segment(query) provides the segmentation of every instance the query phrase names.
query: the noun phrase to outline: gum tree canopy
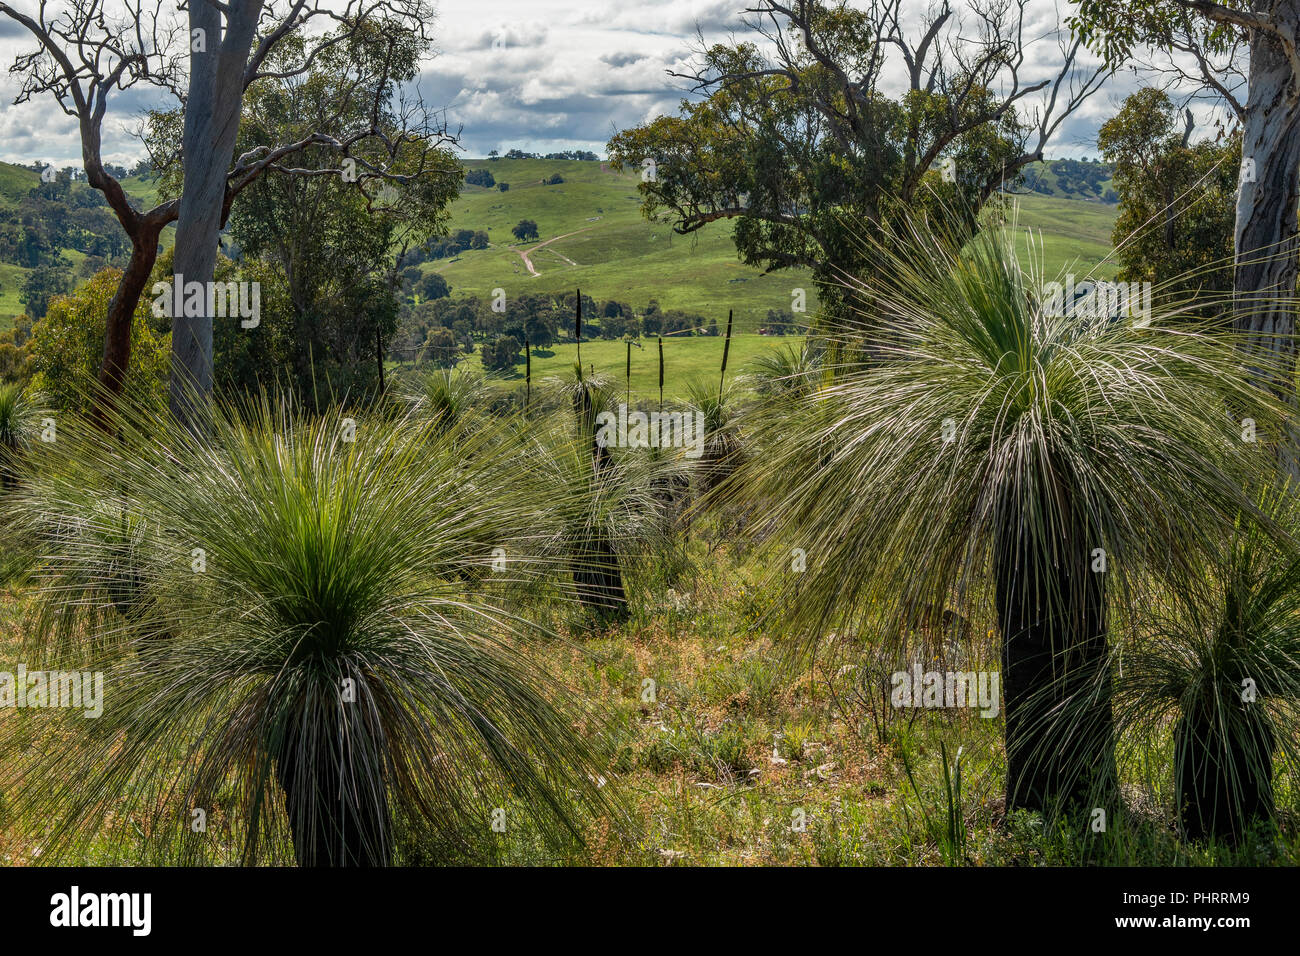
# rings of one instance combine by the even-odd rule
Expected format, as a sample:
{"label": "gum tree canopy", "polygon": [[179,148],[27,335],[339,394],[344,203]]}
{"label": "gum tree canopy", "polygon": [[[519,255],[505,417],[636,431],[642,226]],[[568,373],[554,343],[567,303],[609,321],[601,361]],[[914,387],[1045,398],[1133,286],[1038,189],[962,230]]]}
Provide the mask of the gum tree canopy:
{"label": "gum tree canopy", "polygon": [[[750,38],[700,49],[687,72],[674,73],[695,97],[682,102],[680,112],[616,134],[608,148],[616,166],[642,170],[643,211],[651,218],[665,212],[682,235],[721,219],[735,219],[734,239],[743,261],[767,269],[812,268],[827,312],[845,296],[842,275],[869,276],[872,263],[861,231],[877,232],[900,213],[941,205],[973,221],[984,203],[1027,164],[1042,159],[1044,147],[1061,124],[1103,81],[1106,67],[1080,64],[1081,43],[1048,24],[1028,22],[1027,0],[944,0],[922,18],[910,17],[901,0],[877,0],[861,5],[813,0],[757,0],[745,21]],[[1060,49],[1050,73],[1033,73],[1026,65],[1031,36],[1054,35]]]}

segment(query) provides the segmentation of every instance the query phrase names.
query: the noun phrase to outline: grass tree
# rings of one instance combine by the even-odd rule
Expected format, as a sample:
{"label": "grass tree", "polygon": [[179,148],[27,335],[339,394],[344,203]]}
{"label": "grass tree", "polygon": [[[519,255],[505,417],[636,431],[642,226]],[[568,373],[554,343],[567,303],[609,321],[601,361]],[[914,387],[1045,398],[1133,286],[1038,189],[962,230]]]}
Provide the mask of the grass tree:
{"label": "grass tree", "polygon": [[40,417],[36,402],[27,394],[21,385],[14,383],[0,383],[0,490],[8,490],[16,485],[21,457],[26,454],[40,433]]}
{"label": "grass tree", "polygon": [[[42,414],[39,400],[17,383],[0,383],[0,498],[18,488],[25,465],[25,460],[38,440],[42,429]],[[4,539],[0,551],[0,586],[17,580],[28,570],[33,559],[29,541],[23,538],[19,527],[10,520],[0,516],[0,538]]]}
{"label": "grass tree", "polygon": [[417,416],[429,420],[438,435],[459,434],[471,429],[485,416],[488,390],[482,377],[472,372],[450,368],[434,370],[418,380],[418,388],[407,398]]}
{"label": "grass tree", "polygon": [[[15,796],[18,818],[49,820],[48,854],[90,838],[108,806],[152,836],[157,852],[184,860],[222,858],[210,838],[189,828],[192,809],[222,806],[232,828],[226,853],[245,862],[291,856],[303,865],[375,865],[393,862],[401,824],[444,848],[487,832],[496,806],[558,843],[579,833],[584,810],[605,806],[596,784],[592,727],[576,731],[579,715],[530,650],[538,629],[466,584],[465,568],[493,569],[498,548],[527,555],[540,504],[519,493],[499,455],[473,453],[474,436],[440,442],[438,420],[295,419],[264,404],[214,421],[210,435],[196,439],[166,416],[123,417],[120,441],[93,431],[60,433],[57,456],[13,501],[31,534],[42,537],[46,559],[36,592],[40,603],[73,612],[38,619],[78,617],[65,585],[82,594],[86,568],[111,566],[123,514],[143,537],[132,551],[150,613],[121,618],[109,635],[73,628],[74,644],[48,642],[44,626],[31,629],[29,651],[106,673],[104,716],[20,750],[5,762],[3,790]],[[112,487],[85,481],[89,470],[116,477]],[[120,828],[99,839],[134,838],[135,829]],[[527,561],[514,561],[509,573],[531,575]],[[21,721],[5,721],[0,736],[17,734]],[[67,533],[101,524],[103,533]]]}
{"label": "grass tree", "polygon": [[805,397],[820,383],[823,355],[812,340],[807,340],[799,346],[786,345],[764,352],[750,363],[749,380],[755,392],[765,401]]}
{"label": "grass tree", "polygon": [[1231,337],[1150,316],[1151,322],[1050,315],[1040,278],[1021,268],[1007,233],[986,233],[966,244],[935,236],[929,227],[911,226],[880,250],[889,263],[861,292],[874,311],[845,355],[866,355],[781,416],[769,416],[755,461],[737,475],[730,490],[758,503],[782,547],[804,549],[807,570],[798,574],[785,557],[790,628],[814,643],[832,627],[877,627],[880,640],[902,632],[919,607],[957,603],[965,616],[996,620],[1000,635],[1008,807],[1048,811],[1064,802],[1104,799],[1116,778],[1107,637],[1113,613],[1126,610],[1144,573],[1192,574],[1206,546],[1228,532],[1249,503],[1247,478],[1265,458],[1233,417],[1249,416],[1263,434],[1276,422],[1277,404],[1249,384]]}
{"label": "grass tree", "polygon": [[583,607],[605,624],[626,620],[628,611],[622,564],[615,544],[617,531],[610,526],[610,521],[623,497],[619,490],[625,487],[616,462],[612,444],[601,441],[598,418],[610,403],[612,394],[609,381],[603,377],[584,373],[579,361],[570,378],[552,379],[552,383],[573,407],[573,441],[560,440],[553,445],[558,451],[553,460],[566,480],[559,487],[567,486],[570,494],[578,492],[591,507],[583,507],[583,521],[571,526],[572,574],[578,597]]}
{"label": "grass tree", "polygon": [[1122,652],[1122,665],[1116,672],[1116,727],[1140,749],[1172,745],[1174,802],[1184,834],[1192,839],[1212,838],[1231,845],[1239,844],[1252,824],[1273,819],[1275,761],[1294,769],[1300,737],[1300,554],[1293,543],[1300,521],[1293,488],[1269,488],[1262,496],[1262,521],[1245,520],[1211,552],[1204,571],[1152,596],[1149,623]]}
{"label": "grass tree", "polygon": [[539,554],[543,560],[568,569],[579,604],[594,620],[603,625],[621,623],[630,615],[627,579],[639,560],[653,560],[666,544],[662,518],[666,506],[656,491],[662,475],[671,473],[671,466],[645,450],[606,448],[604,459],[593,456],[589,437],[574,434],[567,421],[553,421],[534,426],[518,460],[529,472],[519,474],[520,485],[531,489],[528,493],[547,503],[547,519],[537,530],[544,531],[550,543]]}
{"label": "grass tree", "polygon": [[688,382],[686,389],[687,402],[695,415],[701,416],[703,423],[704,445],[699,459],[695,464],[696,479],[701,493],[707,493],[717,486],[740,465],[744,450],[739,428],[738,397],[735,387],[724,384],[717,388],[710,382],[697,379]]}

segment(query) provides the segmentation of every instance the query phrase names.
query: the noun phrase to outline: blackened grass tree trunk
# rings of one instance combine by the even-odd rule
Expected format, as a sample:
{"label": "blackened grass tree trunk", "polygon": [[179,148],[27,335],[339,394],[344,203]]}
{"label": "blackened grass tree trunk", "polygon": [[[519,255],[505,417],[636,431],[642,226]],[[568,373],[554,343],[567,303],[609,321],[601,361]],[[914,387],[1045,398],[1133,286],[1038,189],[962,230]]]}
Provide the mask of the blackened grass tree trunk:
{"label": "blackened grass tree trunk", "polygon": [[1276,738],[1261,703],[1253,709],[1245,708],[1229,730],[1221,714],[1213,707],[1187,712],[1180,717],[1174,729],[1175,780],[1179,818],[1188,839],[1199,840],[1214,838],[1236,846],[1254,822],[1273,820],[1275,812],[1273,777]]}
{"label": "blackened grass tree trunk", "polygon": [[1180,598],[1176,624],[1148,649],[1144,669],[1158,675],[1157,682],[1120,686],[1118,717],[1134,716],[1158,724],[1163,733],[1173,720],[1173,761],[1177,812],[1185,835],[1192,840],[1211,839],[1237,846],[1252,828],[1266,829],[1275,816],[1274,770],[1294,767],[1300,738],[1296,701],[1300,699],[1300,616],[1300,557],[1289,540],[1275,534],[1272,525],[1294,533],[1300,513],[1292,485],[1264,486],[1259,502],[1264,521],[1241,523],[1232,538],[1211,557],[1209,589],[1189,582]]}
{"label": "blackened grass tree trunk", "polygon": [[581,606],[605,624],[621,622],[629,615],[620,559],[604,515],[601,499],[604,483],[616,480],[616,463],[608,446],[599,442],[596,422],[601,398],[597,383],[584,378],[580,361],[575,366],[576,385],[573,394],[574,409],[581,441],[590,442],[591,466],[590,492],[593,498],[577,545],[573,577]]}
{"label": "blackened grass tree trunk", "polygon": [[[1068,515],[1061,521],[1036,522],[1026,506],[1007,498],[1001,518],[993,565],[997,617],[1002,639],[1001,654],[1007,764],[1007,811],[1026,809],[1043,813],[1113,806],[1116,772],[1108,656],[1104,550],[1093,547],[1097,539],[1084,515]],[[1063,502],[1038,502],[1037,515],[1052,515]]]}
{"label": "blackened grass tree trunk", "polygon": [[392,830],[386,780],[391,776],[386,765],[387,742],[377,706],[364,676],[354,671],[335,685],[304,688],[285,720],[275,755],[275,769],[284,798],[297,863],[303,867],[384,866],[392,863]]}

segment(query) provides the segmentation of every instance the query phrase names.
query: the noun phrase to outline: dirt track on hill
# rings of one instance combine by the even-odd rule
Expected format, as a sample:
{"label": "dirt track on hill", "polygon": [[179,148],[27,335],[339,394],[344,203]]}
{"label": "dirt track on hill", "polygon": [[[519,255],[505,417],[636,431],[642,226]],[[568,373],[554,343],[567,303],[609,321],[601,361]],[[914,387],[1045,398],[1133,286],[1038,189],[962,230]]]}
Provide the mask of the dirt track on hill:
{"label": "dirt track on hill", "polygon": [[[529,273],[535,278],[541,275],[535,268],[530,258],[531,253],[535,252],[540,249],[558,240],[587,231],[593,227],[590,226],[576,231],[551,238],[542,242],[525,252],[519,249],[515,250],[521,257]],[[565,258],[569,263],[576,265],[573,261],[561,255],[561,258]]]}

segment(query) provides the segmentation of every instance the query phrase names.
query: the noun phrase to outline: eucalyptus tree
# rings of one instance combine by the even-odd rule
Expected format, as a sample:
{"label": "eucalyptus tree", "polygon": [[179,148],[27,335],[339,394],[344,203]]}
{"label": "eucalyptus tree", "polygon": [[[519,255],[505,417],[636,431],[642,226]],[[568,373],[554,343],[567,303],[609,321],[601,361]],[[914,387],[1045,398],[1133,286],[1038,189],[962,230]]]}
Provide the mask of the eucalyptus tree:
{"label": "eucalyptus tree", "polygon": [[1128,96],[1115,116],[1101,125],[1097,146],[1113,169],[1114,188],[1118,196],[1118,215],[1111,233],[1115,259],[1120,263],[1119,282],[1151,282],[1158,294],[1182,298],[1194,292],[1203,302],[1200,315],[1229,311],[1233,277],[1233,222],[1240,155],[1239,137],[1193,142],[1194,117],[1189,107],[1180,116],[1170,96],[1163,90],[1147,86]]}
{"label": "eucalyptus tree", "polygon": [[103,122],[115,93],[134,87],[149,87],[181,97],[182,89],[180,25],[166,14],[163,1],[127,0],[115,16],[101,0],[74,0],[51,11],[43,2],[33,16],[0,1],[0,13],[16,23],[37,42],[36,48],[18,55],[10,70],[23,78],[15,104],[51,96],[64,113],[77,120],[87,184],[102,193],[131,243],[131,254],[107,313],[104,353],[98,376],[105,396],[118,396],[123,389],[130,359],[132,316],[144,291],[157,256],[161,231],[177,218],[178,202],[167,198],[147,210],[138,210],[102,159]]}
{"label": "eucalyptus tree", "polygon": [[[942,2],[913,19],[902,0],[873,0],[863,5],[817,0],[761,0],[750,7],[743,38],[699,49],[688,70],[670,74],[696,96],[682,102],[678,115],[661,117],[613,136],[608,147],[614,165],[640,171],[644,215],[671,218],[675,232],[689,234],[720,220],[733,220],[736,248],[743,261],[768,270],[800,267],[813,270],[823,308],[831,312],[848,293],[841,276],[870,274],[873,260],[861,230],[877,230],[906,211],[933,207],[938,200],[974,222],[985,202],[1030,163],[1040,159],[1052,136],[1101,84],[1108,70],[1086,62],[1079,42],[1055,30],[1059,63],[1031,78],[1027,60],[1038,54],[1025,0]],[[902,77],[902,90],[893,93],[894,77]]]}
{"label": "eucalyptus tree", "polygon": [[[385,342],[396,330],[401,269],[407,249],[445,231],[449,205],[457,194],[463,171],[449,150],[430,150],[428,144],[411,142],[393,157],[390,169],[408,168],[422,173],[402,181],[371,181],[360,187],[334,172],[339,160],[335,147],[314,143],[295,154],[291,167],[277,162],[242,194],[229,219],[229,235],[243,258],[261,258],[282,280],[287,315],[267,315],[267,326],[278,321],[289,326],[274,337],[284,351],[267,359],[289,373],[300,393],[307,396],[336,369],[343,371],[342,389],[352,384],[365,392],[382,385]],[[401,85],[413,80],[431,45],[417,34],[392,32],[377,25],[362,29],[322,53],[304,74],[258,83],[246,94],[238,149],[251,151],[260,143],[302,139],[314,129],[361,130],[380,127],[397,137],[401,123],[387,112]],[[270,69],[283,73],[304,55],[302,38],[287,38],[267,63]],[[250,335],[233,327],[214,331],[214,337]]]}
{"label": "eucalyptus tree", "polygon": [[[1078,11],[1073,21],[1077,31],[1117,66],[1151,47],[1169,54],[1166,68],[1200,85],[1225,106],[1241,128],[1242,165],[1235,207],[1233,288],[1236,327],[1249,335],[1245,345],[1258,354],[1258,372],[1280,398],[1296,408],[1295,382],[1296,352],[1293,300],[1300,271],[1297,241],[1300,225],[1300,0],[1226,0],[1220,3],[1203,0],[1076,0]],[[1294,478],[1300,475],[1300,454],[1293,426],[1278,444],[1280,466]]]}
{"label": "eucalyptus tree", "polygon": [[[130,359],[131,318],[149,279],[164,227],[177,223],[176,270],[188,282],[211,283],[216,266],[219,234],[239,193],[270,167],[287,168],[286,160],[314,143],[334,149],[337,175],[354,170],[357,188],[376,192],[380,181],[407,182],[425,171],[411,155],[414,143],[437,151],[447,132],[419,102],[375,103],[375,124],[366,128],[319,126],[292,140],[260,143],[235,156],[243,99],[254,84],[304,75],[326,51],[366,29],[378,28],[400,45],[410,33],[423,36],[430,18],[426,0],[287,0],[267,3],[262,0],[175,2],[168,0],[71,0],[57,5],[41,4],[33,15],[0,1],[0,14],[17,23],[37,46],[17,56],[10,70],[23,78],[16,102],[32,102],[48,95],[77,122],[88,185],[102,193],[132,243],[132,252],[107,317],[104,358],[99,374],[101,411],[120,394]],[[151,137],[159,150],[151,157],[154,168],[185,167],[184,185],[147,210],[138,210],[102,159],[103,126],[115,94],[134,87],[149,88],[185,107],[169,138]],[[212,315],[178,316],[173,337],[172,410],[190,417],[188,395],[204,400],[212,384]],[[306,37],[296,61],[272,68],[273,56],[290,37]],[[390,122],[395,112],[403,118],[396,130]],[[399,174],[389,170],[400,158],[403,168]],[[374,93],[367,83],[361,95]]]}

